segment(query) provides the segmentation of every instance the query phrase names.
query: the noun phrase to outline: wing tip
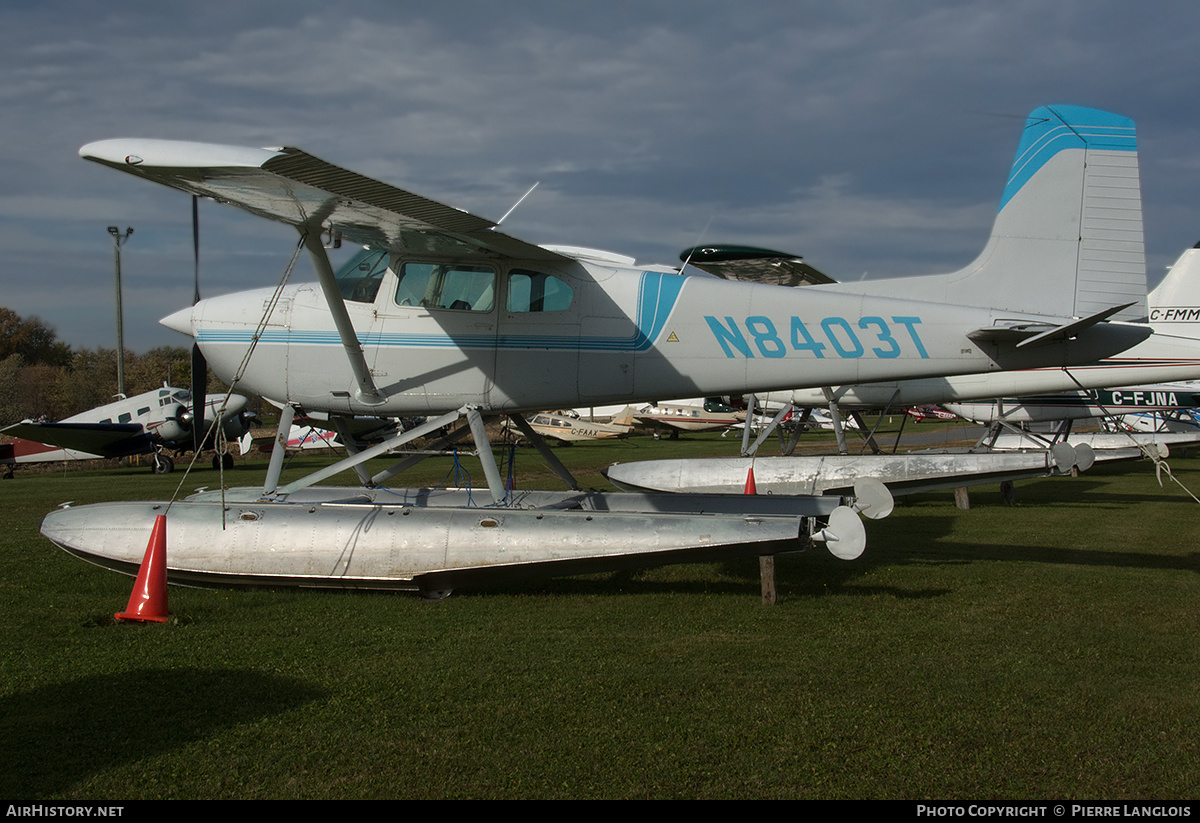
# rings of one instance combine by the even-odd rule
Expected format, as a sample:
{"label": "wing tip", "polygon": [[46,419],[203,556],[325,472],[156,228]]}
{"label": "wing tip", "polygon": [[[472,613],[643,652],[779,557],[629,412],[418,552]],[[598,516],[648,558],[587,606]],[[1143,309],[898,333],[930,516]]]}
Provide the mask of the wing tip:
{"label": "wing tip", "polygon": [[117,167],[166,167],[175,168],[248,167],[259,168],[266,162],[282,153],[279,149],[245,147],[197,142],[139,138],[115,138],[88,143],[78,150],[82,158]]}

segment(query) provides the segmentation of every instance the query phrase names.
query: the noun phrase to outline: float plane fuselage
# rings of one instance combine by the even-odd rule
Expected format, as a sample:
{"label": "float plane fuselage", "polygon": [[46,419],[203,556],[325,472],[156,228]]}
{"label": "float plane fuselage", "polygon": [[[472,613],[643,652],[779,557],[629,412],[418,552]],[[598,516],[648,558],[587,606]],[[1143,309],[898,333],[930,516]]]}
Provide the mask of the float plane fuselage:
{"label": "float plane fuselage", "polygon": [[[1151,334],[1142,322],[1145,287],[1136,145],[1132,121],[1099,111],[1052,106],[1031,114],[990,242],[975,264],[953,274],[913,279],[903,288],[834,284],[799,288],[739,282],[636,265],[630,258],[578,249],[535,246],[498,233],[493,223],[339,168],[295,149],[251,149],[149,140],[114,140],[91,144],[80,151],[88,159],[297,226],[321,282],[209,298],[163,321],[195,338],[215,373],[229,380],[253,340],[258,345],[240,385],[276,401],[313,411],[394,416],[435,413],[469,406],[495,413],[880,381],[1087,364],[1126,350]],[[321,235],[340,235],[370,247],[335,275],[320,241]]]}

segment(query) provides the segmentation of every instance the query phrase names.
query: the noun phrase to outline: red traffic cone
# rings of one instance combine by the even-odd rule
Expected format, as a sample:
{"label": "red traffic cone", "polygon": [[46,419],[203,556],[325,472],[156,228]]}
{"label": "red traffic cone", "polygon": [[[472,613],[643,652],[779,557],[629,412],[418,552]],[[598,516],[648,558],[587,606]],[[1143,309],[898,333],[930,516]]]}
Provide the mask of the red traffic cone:
{"label": "red traffic cone", "polygon": [[751,466],[748,471],[747,477],[744,489],[744,495],[756,495],[757,492],[753,466]]}
{"label": "red traffic cone", "polygon": [[168,622],[166,580],[166,526],[165,515],[161,514],[156,517],[151,536],[133,588],[126,610],[115,614],[115,619],[143,622]]}

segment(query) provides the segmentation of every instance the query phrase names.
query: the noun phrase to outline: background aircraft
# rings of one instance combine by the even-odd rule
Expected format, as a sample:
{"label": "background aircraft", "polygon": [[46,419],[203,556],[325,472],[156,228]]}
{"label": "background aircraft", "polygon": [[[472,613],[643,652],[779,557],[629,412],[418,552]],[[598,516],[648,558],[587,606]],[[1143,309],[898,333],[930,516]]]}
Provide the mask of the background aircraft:
{"label": "background aircraft", "polygon": [[905,412],[907,416],[911,417],[919,422],[925,420],[952,420],[956,418],[956,414],[952,412],[935,405],[927,405],[909,407]]}
{"label": "background aircraft", "polygon": [[[166,449],[191,449],[194,444],[194,431],[198,424],[202,431],[208,429],[205,424],[219,417],[221,422],[221,435],[228,440],[239,440],[250,431],[245,412],[247,398],[240,395],[213,395],[206,400],[204,418],[196,421],[190,391],[164,385],[158,389],[98,407],[55,423],[26,421],[8,426],[0,432],[19,439],[0,446],[0,465],[78,459],[110,458],[153,453],[152,469],[156,474],[173,471],[174,461],[162,451]],[[226,453],[224,458],[228,467],[232,458]],[[206,446],[214,446],[210,438]]]}
{"label": "background aircraft", "polygon": [[638,408],[635,417],[638,424],[652,429],[654,438],[659,439],[662,429],[669,430],[671,439],[676,439],[680,432],[697,432],[717,430],[732,427],[745,420],[745,410],[739,410],[717,397],[686,399],[655,403]]}
{"label": "background aircraft", "polygon": [[527,418],[528,425],[538,435],[568,443],[591,440],[602,440],[624,438],[633,431],[635,411],[632,406],[628,406],[606,422],[584,419],[576,413],[568,412],[541,412]]}
{"label": "background aircraft", "polygon": [[981,423],[1005,422],[1015,424],[1039,423],[1115,417],[1131,414],[1178,412],[1200,407],[1200,392],[1194,384],[1157,384],[1109,389],[1097,389],[1057,394],[947,404],[946,408],[965,419]]}

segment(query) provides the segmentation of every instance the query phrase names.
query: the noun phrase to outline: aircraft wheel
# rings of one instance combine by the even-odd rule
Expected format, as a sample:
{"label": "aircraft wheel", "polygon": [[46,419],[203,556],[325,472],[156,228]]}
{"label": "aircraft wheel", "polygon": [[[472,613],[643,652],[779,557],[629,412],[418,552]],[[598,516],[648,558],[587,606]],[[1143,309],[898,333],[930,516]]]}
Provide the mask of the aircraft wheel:
{"label": "aircraft wheel", "polygon": [[227,453],[224,453],[221,458],[222,464],[222,468],[226,470],[232,469],[234,465],[234,461],[231,454]]}
{"label": "aircraft wheel", "polygon": [[447,589],[427,590],[421,589],[422,598],[428,601],[439,601],[445,599],[450,596],[454,589]]}
{"label": "aircraft wheel", "polygon": [[174,464],[172,459],[164,455],[156,454],[153,459],[152,466],[152,472],[155,474],[166,474],[172,472],[174,468]]}

